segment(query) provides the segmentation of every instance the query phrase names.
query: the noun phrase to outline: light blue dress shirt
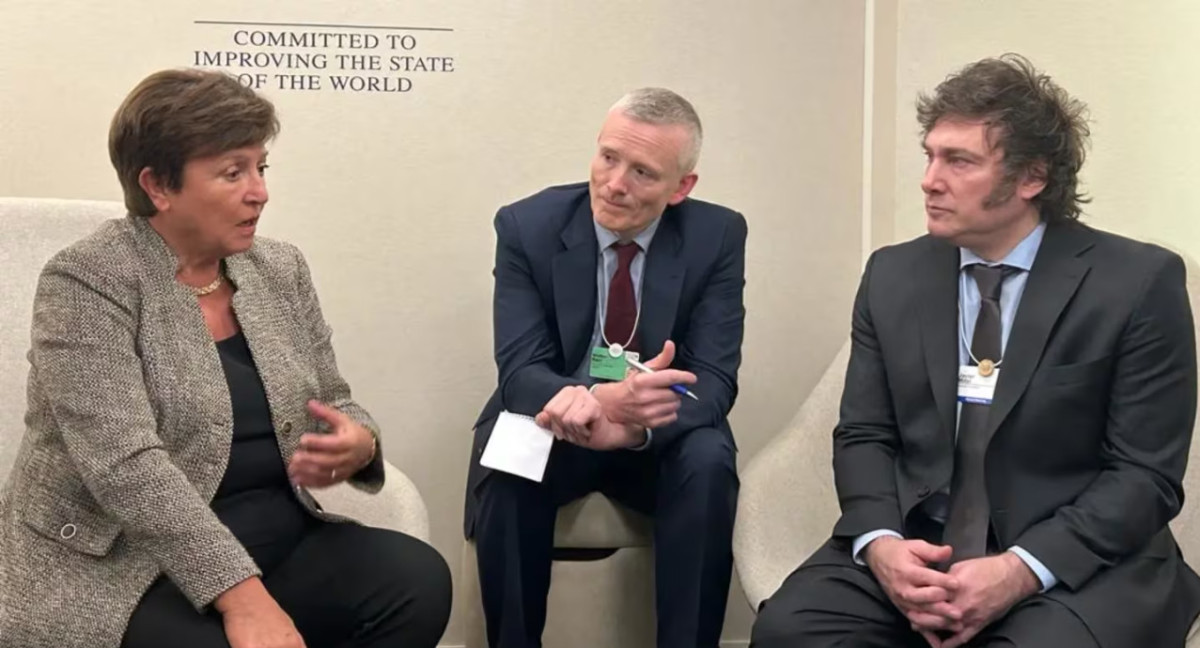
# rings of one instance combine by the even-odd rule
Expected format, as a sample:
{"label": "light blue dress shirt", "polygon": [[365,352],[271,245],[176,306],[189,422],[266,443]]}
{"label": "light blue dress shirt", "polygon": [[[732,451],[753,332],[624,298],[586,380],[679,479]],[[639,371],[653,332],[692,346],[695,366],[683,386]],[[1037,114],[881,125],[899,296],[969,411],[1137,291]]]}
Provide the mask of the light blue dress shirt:
{"label": "light blue dress shirt", "polygon": [[[1004,278],[1001,296],[1001,346],[1005,349],[1027,281],[1028,275],[1044,236],[1045,224],[1041,223],[999,263],[1022,270]],[[960,248],[959,297],[959,363],[964,366],[970,362],[969,339],[974,330],[981,299],[977,284],[964,269],[972,264],[999,265],[987,261],[966,248]],[[1058,580],[1045,565],[1020,546],[1008,548],[1026,563],[1040,580],[1043,592],[1055,586]],[[880,529],[863,534],[856,538],[852,547],[852,554],[856,563],[863,564],[859,554],[871,541],[883,536],[903,537],[897,531]],[[998,369],[1003,376],[1003,360]]]}
{"label": "light blue dress shirt", "polygon": [[[605,345],[602,334],[603,320],[607,310],[607,297],[613,277],[618,267],[617,251],[611,246],[621,239],[618,235],[593,221],[598,244],[600,257],[597,267],[597,289],[598,301],[593,333],[589,349]],[[638,251],[631,263],[630,270],[637,310],[640,316],[641,308],[641,299],[646,253],[662,219],[656,219],[634,238],[633,242],[638,246]],[[595,381],[590,376],[590,359],[591,355],[589,351],[573,376],[586,384],[591,384]],[[649,447],[653,432],[647,428],[647,439],[644,444],[630,449],[641,450]],[[608,340],[609,343],[625,344],[626,340]]]}

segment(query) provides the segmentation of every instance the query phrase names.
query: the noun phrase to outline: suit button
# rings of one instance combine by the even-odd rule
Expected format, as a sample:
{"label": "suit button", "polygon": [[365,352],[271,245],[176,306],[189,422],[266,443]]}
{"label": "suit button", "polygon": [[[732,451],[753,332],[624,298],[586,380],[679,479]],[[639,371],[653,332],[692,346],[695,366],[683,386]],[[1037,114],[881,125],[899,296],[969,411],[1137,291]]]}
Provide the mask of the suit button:
{"label": "suit button", "polygon": [[283,423],[282,430],[283,434],[289,434],[292,429],[292,424],[290,421],[286,421]]}
{"label": "suit button", "polygon": [[71,523],[66,523],[60,530],[60,537],[65,540],[73,539],[77,533],[77,526]]}
{"label": "suit button", "polygon": [[918,497],[924,498],[930,495],[931,490],[927,485],[923,485],[919,487],[917,493]]}

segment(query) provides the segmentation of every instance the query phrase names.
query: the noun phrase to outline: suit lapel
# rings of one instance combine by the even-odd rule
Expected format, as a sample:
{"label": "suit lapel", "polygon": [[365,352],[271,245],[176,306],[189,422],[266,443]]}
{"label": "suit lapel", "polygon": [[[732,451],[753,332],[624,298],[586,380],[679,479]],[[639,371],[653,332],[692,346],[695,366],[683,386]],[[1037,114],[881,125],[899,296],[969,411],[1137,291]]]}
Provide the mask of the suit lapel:
{"label": "suit lapel", "polygon": [[919,271],[918,284],[921,288],[920,300],[921,340],[930,383],[945,438],[953,442],[956,428],[957,372],[958,362],[958,280],[960,256],[956,247],[932,238],[933,247]]}
{"label": "suit lapel", "polygon": [[[194,294],[174,278],[179,264],[177,256],[144,217],[128,216],[143,264],[143,295],[148,321],[176,344],[168,361],[174,369],[178,389],[204,395],[196,399],[207,409],[196,414],[204,420],[232,420],[232,408],[219,355]],[[229,439],[214,434],[211,442],[225,445],[212,449],[216,456],[228,456]]]}
{"label": "suit lapel", "polygon": [[590,207],[585,199],[560,234],[564,249],[557,253],[552,262],[552,281],[558,330],[564,351],[565,370],[571,371],[582,362],[595,327],[597,298],[597,267],[599,252]]}
{"label": "suit lapel", "polygon": [[669,209],[664,215],[646,253],[641,290],[641,321],[639,325],[641,347],[645,359],[658,354],[671,333],[677,312],[685,270],[680,254],[682,239],[672,213]]}
{"label": "suit lapel", "polygon": [[1092,246],[1091,230],[1074,222],[1048,227],[1030,273],[1010,332],[990,413],[987,434],[989,439],[1003,422],[1025,391],[1035,369],[1039,363],[1050,335],[1065,308],[1089,270],[1091,265],[1079,256]]}

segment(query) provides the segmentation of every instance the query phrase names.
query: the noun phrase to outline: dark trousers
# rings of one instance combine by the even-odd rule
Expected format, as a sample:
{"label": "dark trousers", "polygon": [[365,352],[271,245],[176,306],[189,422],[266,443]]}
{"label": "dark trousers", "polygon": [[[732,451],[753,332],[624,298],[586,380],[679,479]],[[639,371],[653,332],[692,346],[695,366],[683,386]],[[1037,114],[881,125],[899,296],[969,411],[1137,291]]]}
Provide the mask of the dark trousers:
{"label": "dark trousers", "polygon": [[489,645],[493,648],[540,647],[550,584],[555,519],[559,506],[596,490],[629,507],[653,516],[658,647],[667,648],[716,648],[720,637],[732,568],[731,541],[739,486],[733,442],[727,434],[715,428],[700,428],[685,434],[661,450],[596,452],[563,442],[555,442],[542,484],[499,472],[490,473],[479,486],[475,531],[480,579]]}
{"label": "dark trousers", "polygon": [[[911,629],[910,623],[888,598],[868,568],[854,565],[846,551],[827,544],[788,577],[777,592],[762,605],[752,631],[750,648],[929,648],[922,637]],[[1098,648],[1098,644],[1084,624],[1065,606],[1051,598],[1036,595],[1019,604],[1004,617],[983,630],[969,645],[974,648]]]}
{"label": "dark trousers", "polygon": [[[434,648],[442,635],[448,619],[451,602],[451,578],[445,562],[431,546],[404,534],[347,523],[328,523],[315,520],[299,538],[249,549],[264,573],[263,584],[296,625],[308,648]],[[121,648],[159,648],[166,645],[182,648],[229,648],[220,614],[214,611],[198,612],[170,580],[162,576],[145,593],[128,624]]]}

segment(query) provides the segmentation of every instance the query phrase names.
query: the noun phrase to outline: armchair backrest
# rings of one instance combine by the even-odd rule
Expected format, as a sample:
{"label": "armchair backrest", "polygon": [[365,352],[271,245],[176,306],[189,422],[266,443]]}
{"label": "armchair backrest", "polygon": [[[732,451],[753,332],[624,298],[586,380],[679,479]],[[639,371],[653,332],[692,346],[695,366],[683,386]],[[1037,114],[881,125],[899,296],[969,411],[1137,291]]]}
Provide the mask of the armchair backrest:
{"label": "armchair backrest", "polygon": [[26,408],[26,381],[29,367],[27,357],[31,342],[30,331],[33,299],[39,275],[44,265],[56,252],[92,232],[104,220],[123,217],[126,212],[121,203],[54,199],[0,198],[0,329],[0,485],[5,481],[24,433],[24,416]]}

